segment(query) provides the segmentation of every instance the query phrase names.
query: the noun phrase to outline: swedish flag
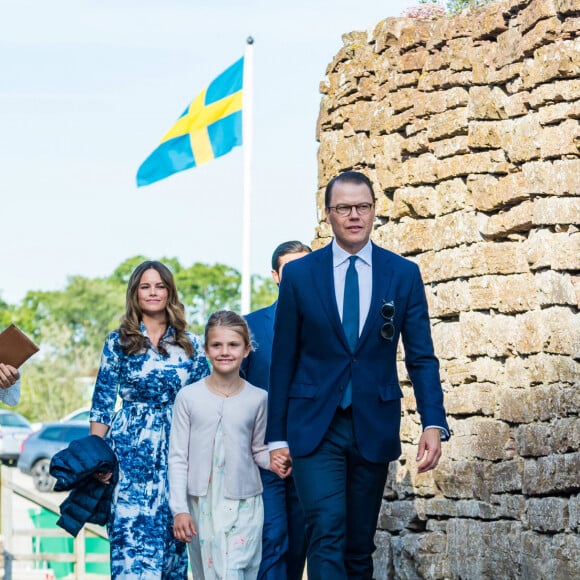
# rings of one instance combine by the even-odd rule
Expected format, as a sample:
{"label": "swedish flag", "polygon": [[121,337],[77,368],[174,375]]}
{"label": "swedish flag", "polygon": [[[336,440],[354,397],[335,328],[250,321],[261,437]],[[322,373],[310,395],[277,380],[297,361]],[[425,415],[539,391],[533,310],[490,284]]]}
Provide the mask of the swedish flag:
{"label": "swedish flag", "polygon": [[137,173],[137,185],[141,186],[153,183],[177,172],[203,164],[227,153],[234,147],[242,144],[242,117],[243,57],[221,74],[193,100],[173,126],[162,139],[161,143],[142,164]]}

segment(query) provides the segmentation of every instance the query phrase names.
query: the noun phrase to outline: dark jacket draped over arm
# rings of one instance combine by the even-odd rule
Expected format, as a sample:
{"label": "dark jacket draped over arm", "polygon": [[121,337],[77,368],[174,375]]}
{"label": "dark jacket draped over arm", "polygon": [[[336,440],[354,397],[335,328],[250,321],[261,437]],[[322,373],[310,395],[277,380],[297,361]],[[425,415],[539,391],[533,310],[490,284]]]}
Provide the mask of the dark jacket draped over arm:
{"label": "dark jacket draped over arm", "polygon": [[[51,461],[50,468],[51,475],[56,478],[55,491],[72,491],[60,506],[61,515],[57,524],[75,537],[86,522],[105,525],[109,519],[112,497],[118,478],[118,464],[114,452],[104,439],[94,434],[71,442],[68,447],[55,454]],[[104,484],[93,477],[96,472],[113,472],[110,484]]]}

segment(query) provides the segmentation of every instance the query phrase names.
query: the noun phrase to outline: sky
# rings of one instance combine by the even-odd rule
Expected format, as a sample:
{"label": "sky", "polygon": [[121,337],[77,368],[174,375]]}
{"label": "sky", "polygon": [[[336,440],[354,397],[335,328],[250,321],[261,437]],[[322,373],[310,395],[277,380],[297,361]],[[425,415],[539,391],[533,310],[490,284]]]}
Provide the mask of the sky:
{"label": "sky", "polygon": [[219,74],[244,54],[247,36],[253,36],[254,97],[251,184],[251,273],[269,277],[271,252],[280,243],[294,238],[310,244],[316,233],[317,154],[316,125],[321,97],[319,90],[327,66],[342,46],[342,33],[372,29],[381,19],[398,16],[415,2],[407,0],[291,0],[0,0],[0,298],[12,304],[19,302],[29,290],[63,290],[69,276],[108,277],[123,260],[139,254],[149,258],[176,257],[186,267],[195,262],[226,264],[242,270],[243,151],[240,147],[210,163],[174,175],[149,186],[136,188],[136,171],[192,99]]}

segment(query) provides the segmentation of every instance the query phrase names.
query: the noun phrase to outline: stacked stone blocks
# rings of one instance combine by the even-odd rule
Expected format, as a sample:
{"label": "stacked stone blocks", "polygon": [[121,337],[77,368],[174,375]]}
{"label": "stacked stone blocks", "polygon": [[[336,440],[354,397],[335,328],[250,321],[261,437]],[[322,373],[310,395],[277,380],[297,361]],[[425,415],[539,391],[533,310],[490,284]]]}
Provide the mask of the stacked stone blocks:
{"label": "stacked stone blocks", "polygon": [[314,246],[326,245],[332,235],[323,211],[323,188],[332,176],[347,169],[363,170],[373,181],[377,198],[377,218],[373,241],[420,264],[432,316],[432,328],[453,436],[435,473],[417,475],[415,456],[421,429],[401,352],[400,377],[404,379],[403,457],[391,466],[377,531],[376,578],[580,578],[580,111],[580,0],[512,0],[432,22],[388,18],[369,31],[344,34],[344,45],[327,69],[317,131],[319,142],[319,224]]}

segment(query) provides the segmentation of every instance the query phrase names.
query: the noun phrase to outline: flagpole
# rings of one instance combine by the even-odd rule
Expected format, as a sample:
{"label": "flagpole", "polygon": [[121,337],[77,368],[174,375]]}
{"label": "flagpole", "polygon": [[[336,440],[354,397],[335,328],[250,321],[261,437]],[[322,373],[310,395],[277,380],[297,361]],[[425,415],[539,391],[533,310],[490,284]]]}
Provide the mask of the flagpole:
{"label": "flagpole", "polygon": [[251,304],[250,244],[251,236],[251,170],[252,154],[253,88],[253,38],[249,36],[246,42],[246,48],[244,58],[243,99],[242,113],[243,171],[243,214],[241,292],[241,313],[246,314],[250,312]]}

